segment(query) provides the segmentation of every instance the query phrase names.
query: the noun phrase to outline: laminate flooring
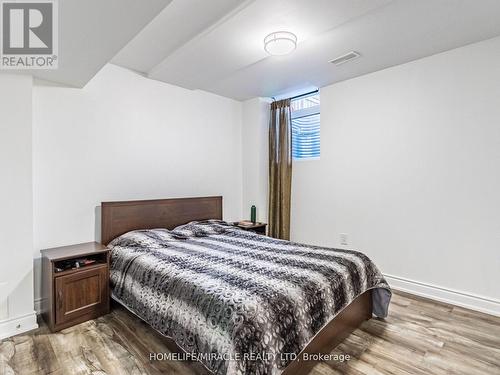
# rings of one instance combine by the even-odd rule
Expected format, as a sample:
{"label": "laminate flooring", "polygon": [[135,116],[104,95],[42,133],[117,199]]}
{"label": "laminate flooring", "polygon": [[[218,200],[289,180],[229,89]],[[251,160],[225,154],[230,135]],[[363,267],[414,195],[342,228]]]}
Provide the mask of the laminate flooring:
{"label": "laminate flooring", "polygon": [[[349,355],[351,359],[342,361],[334,360],[318,362],[309,375],[357,375],[404,374],[421,375],[440,374],[489,375],[500,374],[500,318],[394,291],[389,316],[385,319],[368,320],[331,353],[341,355]],[[41,321],[40,329],[0,341],[0,375],[85,375],[134,375],[145,374],[194,375],[202,369],[199,364],[175,361],[150,361],[150,353],[164,353],[169,351],[167,341],[139,319],[120,306],[115,306],[110,314],[52,334]]]}

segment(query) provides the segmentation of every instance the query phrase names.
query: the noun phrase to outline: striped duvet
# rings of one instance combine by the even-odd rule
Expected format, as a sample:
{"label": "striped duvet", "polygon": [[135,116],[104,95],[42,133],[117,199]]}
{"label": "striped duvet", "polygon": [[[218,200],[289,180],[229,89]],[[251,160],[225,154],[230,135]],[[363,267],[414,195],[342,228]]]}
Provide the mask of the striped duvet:
{"label": "striped duvet", "polygon": [[386,317],[390,296],[390,289],[375,265],[364,255],[358,252],[311,246],[274,239],[239,229],[225,222],[212,220],[203,222],[193,222],[170,231],[163,229],[133,231],[119,237],[111,242],[111,281],[113,296],[158,331],[174,339],[177,344],[215,374],[228,375],[280,374],[293,358],[290,354],[298,354],[319,331],[355,298],[372,288],[374,315]]}

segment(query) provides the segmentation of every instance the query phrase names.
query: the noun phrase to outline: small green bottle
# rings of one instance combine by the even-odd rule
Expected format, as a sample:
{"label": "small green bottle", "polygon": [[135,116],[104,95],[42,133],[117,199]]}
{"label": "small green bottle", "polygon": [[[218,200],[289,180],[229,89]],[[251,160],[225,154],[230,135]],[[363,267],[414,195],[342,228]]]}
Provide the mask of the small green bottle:
{"label": "small green bottle", "polygon": [[251,207],[251,219],[252,223],[256,223],[256,207],[257,206],[253,205]]}

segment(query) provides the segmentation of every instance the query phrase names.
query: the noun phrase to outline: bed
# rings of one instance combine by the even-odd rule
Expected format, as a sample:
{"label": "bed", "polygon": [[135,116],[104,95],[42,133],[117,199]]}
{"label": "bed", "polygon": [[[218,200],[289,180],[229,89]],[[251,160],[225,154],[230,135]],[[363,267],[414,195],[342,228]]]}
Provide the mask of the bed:
{"label": "bed", "polygon": [[315,363],[308,354],[328,353],[365,320],[375,316],[386,317],[391,294],[390,288],[375,265],[361,252],[312,246],[279,240],[242,230],[222,220],[222,197],[201,197],[142,201],[102,202],[102,242],[111,248],[111,285],[113,298],[161,334],[171,339],[182,359],[198,360],[209,373],[220,375],[277,375],[306,374]]}

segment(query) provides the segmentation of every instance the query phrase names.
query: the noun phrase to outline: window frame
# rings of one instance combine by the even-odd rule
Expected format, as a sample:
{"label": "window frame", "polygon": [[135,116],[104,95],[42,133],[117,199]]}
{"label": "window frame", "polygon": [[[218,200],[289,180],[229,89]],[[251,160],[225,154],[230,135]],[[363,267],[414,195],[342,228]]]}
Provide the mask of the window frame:
{"label": "window frame", "polygon": [[[292,141],[292,158],[294,162],[303,162],[310,161],[319,160],[321,156],[321,98],[320,103],[316,105],[310,107],[297,110],[294,111],[291,104],[291,117],[290,119],[292,127],[293,120],[315,115],[319,115],[320,119],[320,139],[319,156],[307,157],[298,157],[293,156],[293,138]],[[304,99],[310,96],[320,96],[319,90],[314,92],[310,93],[291,98],[291,102]]]}

